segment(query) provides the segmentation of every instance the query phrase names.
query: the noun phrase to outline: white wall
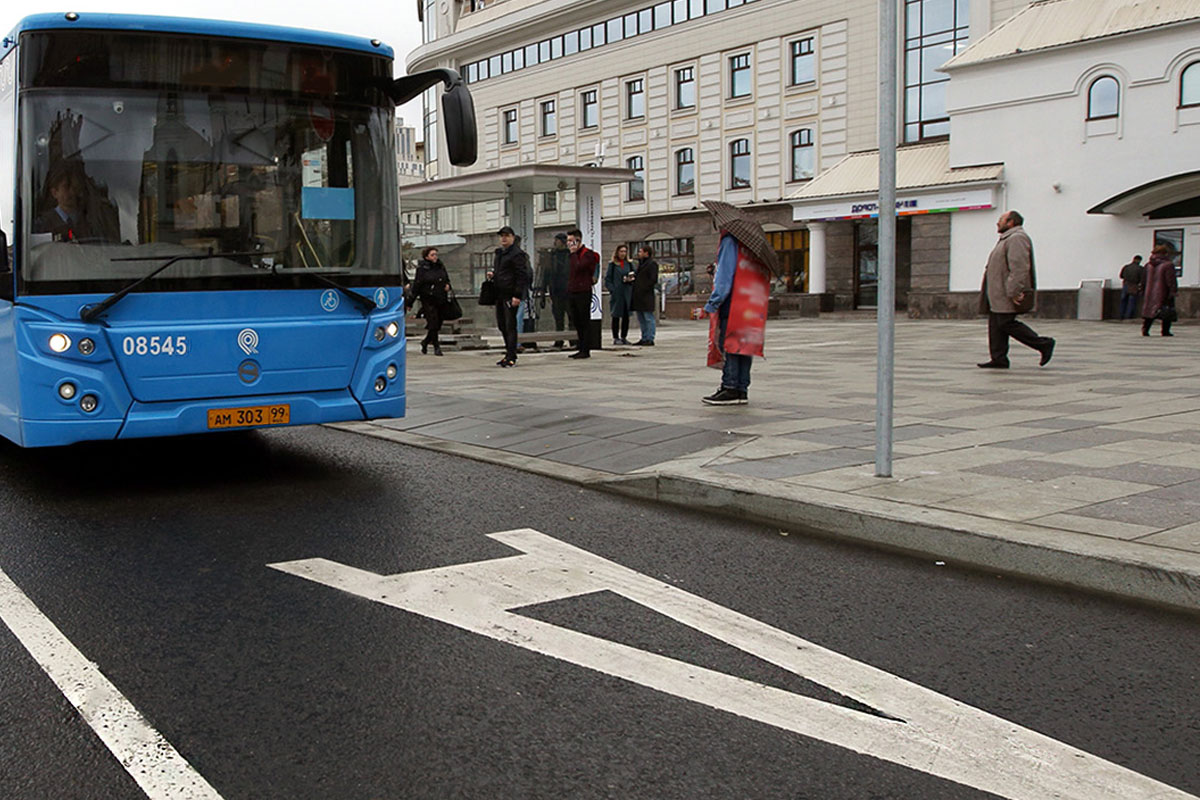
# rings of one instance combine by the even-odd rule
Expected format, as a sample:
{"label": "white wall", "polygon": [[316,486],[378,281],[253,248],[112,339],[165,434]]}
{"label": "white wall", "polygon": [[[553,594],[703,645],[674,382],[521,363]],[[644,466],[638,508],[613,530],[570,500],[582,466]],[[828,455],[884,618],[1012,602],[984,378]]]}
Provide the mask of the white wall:
{"label": "white wall", "polygon": [[[1147,31],[953,70],[949,90],[952,166],[1003,162],[1005,169],[1007,207],[1021,211],[1034,242],[1041,288],[1075,288],[1081,279],[1113,277],[1135,252],[1148,257],[1154,228],[1186,227],[1183,285],[1200,285],[1200,218],[1181,226],[1177,220],[1147,221],[1139,214],[1121,216],[1087,215],[1086,210],[1119,193],[1153,180],[1196,169],[1200,143],[1200,109],[1177,109],[1180,71],[1200,57],[1200,23]],[[952,232],[951,289],[977,289],[981,267],[995,239],[994,219],[985,227],[972,215],[956,215]],[[1086,122],[1087,92],[1093,78],[1105,74],[1115,76],[1121,84],[1121,113],[1117,122]]]}

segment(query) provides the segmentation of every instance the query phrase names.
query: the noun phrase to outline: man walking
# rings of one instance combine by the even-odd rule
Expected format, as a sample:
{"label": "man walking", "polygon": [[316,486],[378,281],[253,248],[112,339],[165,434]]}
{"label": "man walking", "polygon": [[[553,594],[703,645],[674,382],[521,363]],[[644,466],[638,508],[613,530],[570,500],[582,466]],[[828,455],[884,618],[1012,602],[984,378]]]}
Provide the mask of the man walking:
{"label": "man walking", "polygon": [[593,287],[599,276],[599,255],[582,244],[582,232],[578,229],[573,229],[567,232],[567,245],[570,252],[568,286],[568,303],[578,338],[578,351],[569,357],[573,359],[583,359],[590,358],[591,319],[591,310],[593,299]]}
{"label": "man walking", "polygon": [[1122,288],[1120,310],[1120,320],[1132,319],[1136,313],[1138,300],[1143,291],[1145,280],[1145,268],[1142,264],[1142,255],[1135,255],[1130,263],[1124,265],[1120,271],[1119,276],[1122,281]]}
{"label": "man walking", "polygon": [[517,357],[517,310],[529,285],[528,255],[516,245],[515,231],[509,226],[503,226],[498,232],[500,246],[495,251],[494,263],[491,277],[496,288],[496,323],[505,343],[505,355],[497,364],[502,367],[511,367],[515,365]]}
{"label": "man walking", "polygon": [[996,226],[1000,237],[988,258],[980,300],[980,313],[988,313],[988,326],[990,361],[977,364],[980,368],[1009,369],[1009,336],[1042,354],[1039,365],[1045,366],[1051,359],[1055,345],[1054,338],[1040,336],[1017,318],[1017,314],[1030,312],[1034,306],[1036,283],[1032,243],[1023,227],[1023,218],[1016,210],[1001,214]]}
{"label": "man walking", "polygon": [[654,346],[656,330],[655,304],[655,291],[658,281],[659,267],[649,246],[643,244],[638,250],[638,261],[634,277],[631,306],[637,315],[641,337],[635,344],[639,346]]}

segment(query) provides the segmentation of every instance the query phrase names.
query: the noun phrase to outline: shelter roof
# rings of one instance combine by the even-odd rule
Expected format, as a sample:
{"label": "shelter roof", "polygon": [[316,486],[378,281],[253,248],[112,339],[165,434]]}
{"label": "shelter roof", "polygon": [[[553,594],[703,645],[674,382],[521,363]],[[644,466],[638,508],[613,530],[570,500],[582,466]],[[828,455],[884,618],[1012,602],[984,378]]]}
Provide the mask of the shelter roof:
{"label": "shelter roof", "polygon": [[[995,183],[1002,179],[1004,165],[998,164],[953,168],[949,164],[949,141],[898,148],[897,153],[897,189],[908,190],[925,187]],[[878,149],[848,155],[788,198],[792,202],[842,196],[878,194],[879,158]]]}
{"label": "shelter roof", "polygon": [[529,164],[476,172],[447,178],[400,186],[401,211],[406,212],[464,205],[507,198],[511,193],[528,193],[539,194],[577,188],[576,185],[625,183],[637,177],[634,170],[624,168],[575,166],[552,164]]}

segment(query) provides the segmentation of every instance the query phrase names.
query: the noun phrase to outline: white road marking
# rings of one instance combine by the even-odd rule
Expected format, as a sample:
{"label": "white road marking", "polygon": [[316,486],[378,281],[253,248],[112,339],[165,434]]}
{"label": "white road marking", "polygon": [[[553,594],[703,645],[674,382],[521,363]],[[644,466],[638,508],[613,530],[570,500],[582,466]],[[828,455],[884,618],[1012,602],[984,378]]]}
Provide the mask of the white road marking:
{"label": "white road marking", "polygon": [[[384,577],[320,558],[272,564],[272,568],[644,686],[1014,800],[1184,800],[1192,795],[770,626],[531,529],[521,529],[489,535],[524,555]],[[795,694],[511,613],[512,609],[608,590],[893,717],[888,719]]]}
{"label": "white road marking", "polygon": [[149,798],[153,800],[221,800],[221,796],[205,780],[108,680],[94,663],[90,663],[4,572],[0,570],[0,617]]}

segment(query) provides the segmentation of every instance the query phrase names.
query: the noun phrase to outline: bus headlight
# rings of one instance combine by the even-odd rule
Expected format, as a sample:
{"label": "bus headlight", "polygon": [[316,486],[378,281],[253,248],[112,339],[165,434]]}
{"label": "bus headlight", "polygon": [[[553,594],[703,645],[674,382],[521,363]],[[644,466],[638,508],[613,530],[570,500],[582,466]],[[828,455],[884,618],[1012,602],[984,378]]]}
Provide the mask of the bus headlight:
{"label": "bus headlight", "polygon": [[396,321],[393,321],[387,324],[386,331],[388,336],[394,338],[398,335],[399,331],[399,327]]}
{"label": "bus headlight", "polygon": [[95,344],[93,340],[89,338],[82,338],[78,344],[78,349],[81,354],[85,356],[91,355],[95,350]]}
{"label": "bus headlight", "polygon": [[98,398],[94,395],[90,394],[86,394],[80,398],[80,408],[86,413],[91,413],[98,407]]}
{"label": "bus headlight", "polygon": [[48,345],[51,350],[56,353],[61,353],[70,348],[71,344],[70,338],[66,334],[60,333],[54,333],[49,338]]}
{"label": "bus headlight", "polygon": [[382,393],[386,388],[386,379],[381,376],[376,379],[374,384],[374,388],[377,393]]}
{"label": "bus headlight", "polygon": [[59,386],[58,391],[61,398],[65,400],[70,400],[75,397],[77,390],[75,384],[68,382],[64,382]]}
{"label": "bus headlight", "polygon": [[388,380],[392,380],[396,378],[398,371],[396,364],[389,364],[386,369],[385,373]]}
{"label": "bus headlight", "polygon": [[374,333],[375,340],[380,342],[383,341],[386,335],[384,327],[377,327]]}

